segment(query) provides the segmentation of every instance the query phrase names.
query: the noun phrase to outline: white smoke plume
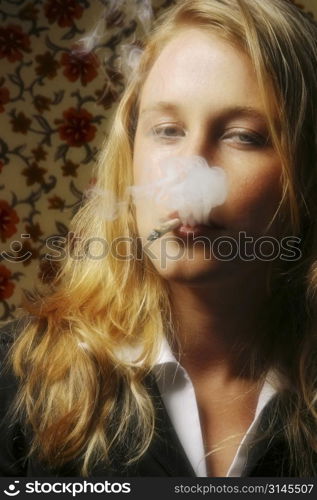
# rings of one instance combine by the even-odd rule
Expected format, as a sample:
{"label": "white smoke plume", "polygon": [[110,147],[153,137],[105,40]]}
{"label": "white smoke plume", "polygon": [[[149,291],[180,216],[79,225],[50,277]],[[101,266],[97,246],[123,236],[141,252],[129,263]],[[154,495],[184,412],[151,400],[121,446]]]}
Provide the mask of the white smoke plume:
{"label": "white smoke plume", "polygon": [[93,187],[86,191],[85,195],[87,199],[93,197],[97,203],[97,210],[96,215],[102,220],[112,221],[118,218],[122,210],[128,206],[130,196],[135,205],[146,202],[146,205],[153,214],[153,228],[158,226],[163,221],[176,220],[176,226],[180,224],[177,220],[185,225],[194,226],[198,224],[208,224],[211,210],[225,202],[228,189],[227,175],[221,167],[209,166],[204,158],[196,156],[191,157],[179,157],[169,158],[149,170],[149,182],[141,185],[134,185],[127,188],[126,194],[127,201],[119,201],[114,193],[108,190],[103,190],[97,187]]}
{"label": "white smoke plume", "polygon": [[138,18],[142,25],[145,32],[148,32],[151,28],[152,23],[153,19],[153,11],[152,7],[151,0],[110,0],[107,7],[106,12],[106,17],[112,15],[114,11],[121,10],[125,11],[129,15],[134,18]]}
{"label": "white smoke plume", "polygon": [[136,10],[136,14],[140,21],[143,26],[145,32],[148,33],[150,30],[152,25],[153,19],[153,11],[151,3],[151,0],[139,0],[137,3]]}
{"label": "white smoke plume", "polygon": [[92,29],[83,37],[79,39],[74,50],[78,55],[83,54],[89,53],[93,51],[103,39],[105,35],[105,21],[102,17],[96,24],[93,29]]}
{"label": "white smoke plume", "polygon": [[147,200],[154,205],[157,211],[158,218],[168,218],[173,212],[177,212],[179,218],[183,224],[193,226],[197,224],[207,224],[211,210],[215,207],[222,204],[226,200],[228,190],[226,173],[222,168],[208,165],[204,158],[196,156],[190,157],[179,157],[169,158],[163,161],[155,171],[155,175],[157,179],[143,185],[131,186],[129,190],[136,204],[143,200]]}
{"label": "white smoke plume", "polygon": [[117,197],[112,191],[108,190],[104,190],[94,186],[85,191],[85,197],[88,201],[93,198],[97,203],[97,211],[96,215],[100,217],[100,219],[105,220],[111,221],[117,219],[120,213],[121,209],[127,206],[127,202],[123,201],[118,201]]}
{"label": "white smoke plume", "polygon": [[[151,3],[151,0],[109,0],[106,5],[105,9],[94,27],[84,36],[78,40],[78,47],[76,47],[76,53],[81,54],[89,53],[98,47],[105,39],[107,33],[111,28],[107,22],[116,11],[122,10],[125,15],[126,23],[128,26],[130,18],[139,20],[145,33],[149,32],[151,28],[153,20],[153,11]],[[133,44],[129,44],[125,45],[134,48]]]}
{"label": "white smoke plume", "polygon": [[138,68],[143,51],[139,48],[131,44],[123,44],[120,48],[121,55],[120,60],[118,65],[121,73],[124,75],[127,81],[135,74]]}

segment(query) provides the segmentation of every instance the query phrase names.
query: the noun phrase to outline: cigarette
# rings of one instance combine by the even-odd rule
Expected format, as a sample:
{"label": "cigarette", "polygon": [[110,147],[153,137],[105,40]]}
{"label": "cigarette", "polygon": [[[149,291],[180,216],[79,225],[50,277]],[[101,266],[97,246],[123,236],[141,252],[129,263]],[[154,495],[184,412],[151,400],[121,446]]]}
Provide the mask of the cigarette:
{"label": "cigarette", "polygon": [[181,225],[182,221],[178,218],[175,218],[170,220],[162,222],[159,226],[155,227],[154,228],[150,234],[147,239],[149,241],[154,241],[158,239],[168,232],[176,228]]}

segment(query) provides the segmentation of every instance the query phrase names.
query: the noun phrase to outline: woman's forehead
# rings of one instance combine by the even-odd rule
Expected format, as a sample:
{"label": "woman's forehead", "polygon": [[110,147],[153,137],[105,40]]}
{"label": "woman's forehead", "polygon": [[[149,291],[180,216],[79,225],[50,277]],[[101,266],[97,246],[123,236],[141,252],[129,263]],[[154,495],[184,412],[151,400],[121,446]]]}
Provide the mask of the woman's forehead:
{"label": "woman's forehead", "polygon": [[240,106],[251,107],[261,99],[256,76],[252,63],[246,54],[219,36],[213,33],[209,34],[204,30],[190,28],[177,33],[165,46],[152,67],[144,84],[141,96],[141,112],[144,107],[155,106],[158,101],[165,101],[173,103],[188,101],[204,102],[208,105],[220,100],[227,106],[234,102]]}

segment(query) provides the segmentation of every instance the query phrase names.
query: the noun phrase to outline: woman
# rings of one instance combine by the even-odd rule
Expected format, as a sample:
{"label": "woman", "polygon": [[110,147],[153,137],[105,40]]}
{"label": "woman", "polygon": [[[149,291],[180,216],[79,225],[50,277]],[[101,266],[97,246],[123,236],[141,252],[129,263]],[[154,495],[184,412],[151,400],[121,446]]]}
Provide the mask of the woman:
{"label": "woman", "polygon": [[[12,368],[3,375],[3,408],[11,407],[11,414],[3,422],[0,468],[3,475],[110,475],[238,476],[243,475],[314,476],[317,467],[316,360],[315,290],[316,286],[316,145],[317,53],[315,24],[287,0],[182,0],[163,17],[148,40],[137,71],[129,83],[118,109],[113,128],[98,165],[96,194],[88,199],[73,219],[69,255],[51,290],[34,298],[27,306],[30,316],[12,327],[16,339],[10,352]],[[192,226],[181,224],[148,246],[147,238],[158,215],[146,202],[123,204],[117,219],[109,222],[100,209],[100,192],[111,192],[125,201],[128,186],[146,184],[149,176],[157,176],[157,166],[175,157],[198,157],[226,171],[229,192],[226,201],[211,211],[207,224]],[[290,250],[300,240],[299,252],[283,252],[269,259],[265,246],[274,241]],[[116,244],[104,259],[93,259],[100,237]],[[225,243],[206,259],[206,249],[215,251],[214,241]],[[231,245],[240,241],[239,253],[231,255]],[[19,387],[12,412],[11,400],[15,385]],[[256,242],[265,236],[264,248]]]}

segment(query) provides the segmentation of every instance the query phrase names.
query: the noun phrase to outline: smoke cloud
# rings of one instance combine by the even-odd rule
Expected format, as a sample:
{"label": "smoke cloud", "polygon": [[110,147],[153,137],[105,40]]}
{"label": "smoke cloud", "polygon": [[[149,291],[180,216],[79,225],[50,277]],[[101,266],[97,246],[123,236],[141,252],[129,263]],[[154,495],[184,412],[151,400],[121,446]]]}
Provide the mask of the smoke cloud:
{"label": "smoke cloud", "polygon": [[191,157],[179,157],[169,158],[163,161],[151,176],[156,175],[157,180],[148,183],[140,186],[132,186],[128,189],[136,205],[143,200],[147,200],[150,203],[154,204],[157,214],[161,216],[161,219],[170,217],[173,212],[177,212],[182,223],[188,225],[193,226],[196,224],[207,224],[211,210],[215,207],[222,204],[226,200],[228,190],[226,173],[222,168],[215,166],[210,167],[203,157],[193,156]]}
{"label": "smoke cloud", "polygon": [[172,214],[177,212],[177,216],[184,225],[194,226],[198,224],[208,224],[211,210],[225,202],[228,189],[227,176],[224,170],[220,167],[208,165],[204,158],[196,156],[191,157],[175,157],[164,160],[158,167],[149,168],[150,182],[140,185],[134,185],[127,188],[126,195],[126,200],[118,200],[115,194],[108,190],[103,190],[95,186],[86,191],[85,195],[86,199],[94,198],[96,207],[96,216],[103,220],[112,221],[118,218],[123,208],[127,208],[130,198],[135,205],[145,203],[153,215],[153,227],[159,222],[164,220],[168,221],[176,216]]}
{"label": "smoke cloud", "polygon": [[[109,31],[108,22],[115,13],[119,11],[123,11],[126,26],[128,26],[131,19],[138,19],[145,33],[149,32],[151,28],[153,20],[153,12],[151,0],[109,0],[103,12],[93,28],[83,37],[77,41],[79,47],[75,50],[80,53],[87,53],[93,51],[104,42],[108,31]],[[133,48],[133,43],[129,45]]]}

